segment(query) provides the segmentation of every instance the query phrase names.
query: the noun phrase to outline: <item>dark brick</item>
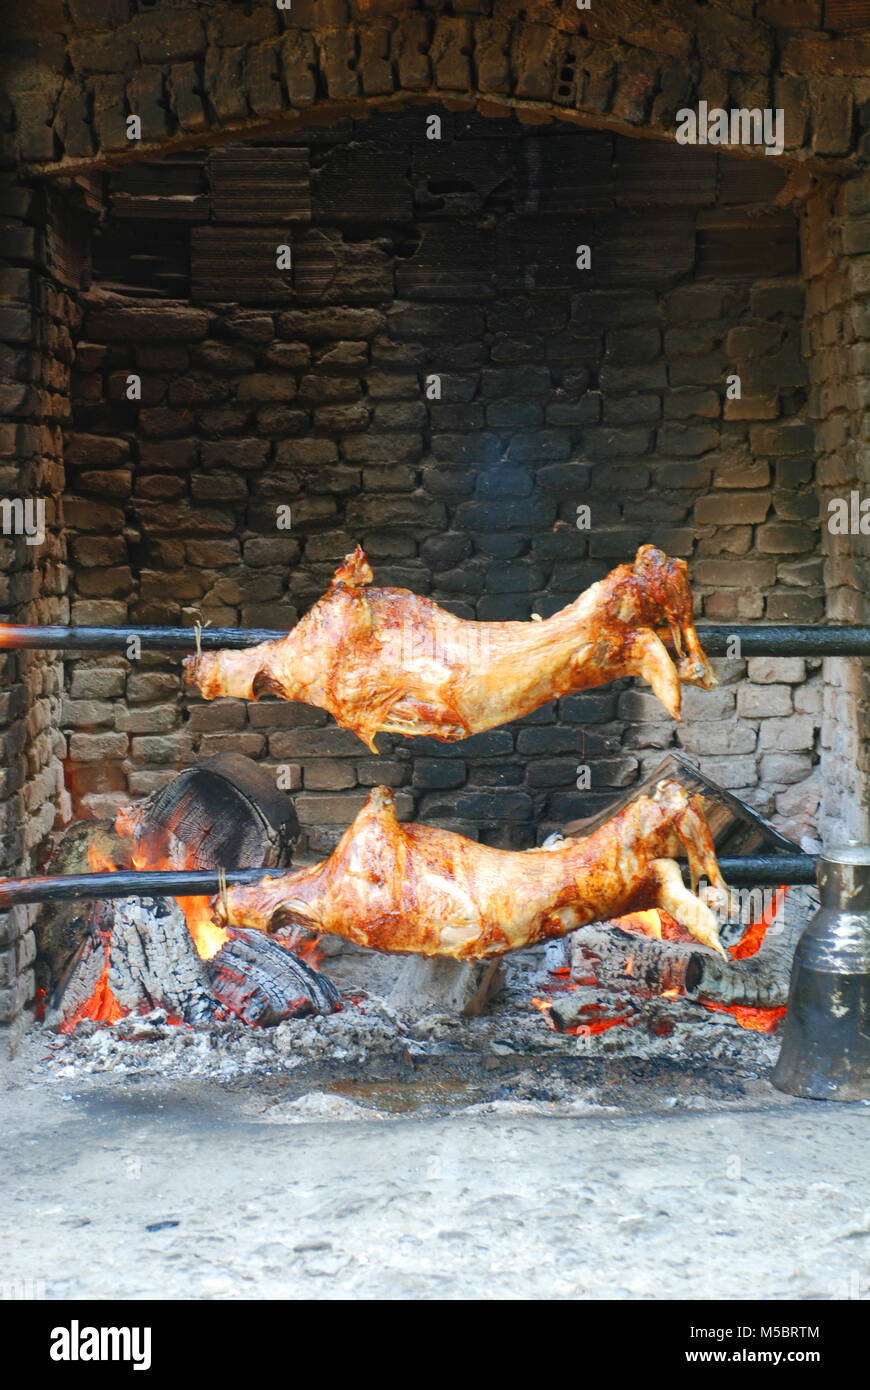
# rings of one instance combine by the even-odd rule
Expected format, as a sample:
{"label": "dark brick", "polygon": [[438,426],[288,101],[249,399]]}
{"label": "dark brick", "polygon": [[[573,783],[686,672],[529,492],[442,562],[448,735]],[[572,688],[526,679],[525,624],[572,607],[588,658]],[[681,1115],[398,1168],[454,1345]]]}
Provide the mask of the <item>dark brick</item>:
{"label": "dark brick", "polygon": [[507,451],[507,458],[513,462],[531,462],[561,460],[569,458],[572,449],[571,436],[567,431],[560,431],[553,429],[537,429],[539,430],[519,431],[511,438]]}
{"label": "dark brick", "polygon": [[767,597],[765,617],[771,622],[794,623],[813,623],[822,620],[825,615],[825,600],[822,594],[812,595],[791,589],[775,591]]}
{"label": "dark brick", "polygon": [[645,429],[619,429],[606,427],[586,429],[583,433],[583,450],[591,459],[605,459],[638,456],[649,451],[653,438],[652,432]]}
{"label": "dark brick", "polygon": [[698,524],[726,525],[743,522],[763,522],[768,514],[771,503],[771,495],[768,491],[748,492],[730,491],[726,493],[714,494],[698,499],[695,505],[695,519]]}
{"label": "dark brick", "polygon": [[579,755],[581,744],[581,736],[578,730],[555,727],[522,728],[517,735],[517,752],[522,756],[530,756],[571,753]]}
{"label": "dark brick", "polygon": [[245,470],[263,468],[268,460],[269,444],[264,440],[251,438],[214,441],[204,441],[201,446],[201,461],[204,468],[209,469],[222,467]]}
{"label": "dark brick", "polygon": [[556,518],[556,502],[543,498],[533,498],[510,502],[488,502],[474,501],[461,503],[455,510],[454,524],[473,533],[516,528],[541,528],[552,525]]}
{"label": "dark brick", "polygon": [[780,425],[765,425],[753,426],[750,430],[750,447],[754,453],[764,455],[784,455],[805,454],[814,448],[814,438],[813,427],[809,424],[787,423]]}
{"label": "dark brick", "polygon": [[455,798],[455,811],[458,816],[475,821],[515,821],[530,820],[534,813],[534,801],[527,793],[510,790],[492,790],[479,792],[469,791]]}
{"label": "dark brick", "polygon": [[758,528],[756,532],[756,547],[761,553],[776,554],[800,554],[813,550],[817,543],[817,532],[809,527],[787,522],[772,522]]}
{"label": "dark brick", "polygon": [[575,785],[577,774],[577,756],[568,759],[558,760],[542,759],[528,766],[526,776],[527,785],[534,788],[545,788]]}
{"label": "dark brick", "polygon": [[720,441],[719,431],[714,426],[689,426],[665,425],[657,432],[658,448],[664,452],[679,456],[696,456],[717,447]]}
{"label": "dark brick", "polygon": [[455,744],[444,744],[430,738],[418,738],[414,740],[413,751],[415,756],[443,757],[477,759],[477,758],[504,757],[512,753],[514,748],[514,738],[507,730],[494,730],[474,735]]}
{"label": "dark brick", "polygon": [[457,759],[418,759],[414,759],[412,782],[413,787],[429,790],[456,788],[463,785],[466,778],[465,763]]}
{"label": "dark brick", "polygon": [[489,426],[507,429],[521,428],[543,423],[545,410],[539,405],[523,402],[498,401],[486,405],[486,421]]}
{"label": "dark brick", "polygon": [[613,796],[588,792],[579,792],[573,793],[555,793],[550,796],[547,806],[547,816],[558,825],[564,825],[578,819],[584,819],[602,811],[613,802]]}
{"label": "dark brick", "polygon": [[486,579],[487,590],[492,593],[531,593],[543,588],[545,581],[545,571],[539,566],[523,562],[513,563],[490,564],[487,570]]}
{"label": "dark brick", "polygon": [[171,308],[167,306],[125,306],[89,310],[86,315],[86,328],[89,338],[98,342],[188,341],[204,338],[208,327],[208,317],[202,310],[186,306]]}

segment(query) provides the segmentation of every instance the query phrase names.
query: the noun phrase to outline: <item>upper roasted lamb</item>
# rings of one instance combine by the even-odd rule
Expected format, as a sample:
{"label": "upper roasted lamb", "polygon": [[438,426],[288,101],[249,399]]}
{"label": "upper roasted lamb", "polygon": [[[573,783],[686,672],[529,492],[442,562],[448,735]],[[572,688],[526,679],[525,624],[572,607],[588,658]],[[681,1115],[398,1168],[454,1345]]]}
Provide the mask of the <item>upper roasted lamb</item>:
{"label": "upper roasted lamb", "polygon": [[[454,741],[518,718],[569,692],[595,687],[621,676],[642,676],[674,718],[680,718],[681,680],[709,689],[717,683],[695,632],[686,563],[648,545],[639,548],[634,564],[620,566],[546,621],[481,623],[458,619],[431,600],[402,589],[369,587],[374,576],[360,546],[337,569],[328,591],[285,638],[242,650],[204,653],[185,660],[186,679],[208,699],[228,695],[250,700],[269,693],[324,708],[375,751],[374,736],[382,731]],[[676,666],[664,643],[673,648]]]}

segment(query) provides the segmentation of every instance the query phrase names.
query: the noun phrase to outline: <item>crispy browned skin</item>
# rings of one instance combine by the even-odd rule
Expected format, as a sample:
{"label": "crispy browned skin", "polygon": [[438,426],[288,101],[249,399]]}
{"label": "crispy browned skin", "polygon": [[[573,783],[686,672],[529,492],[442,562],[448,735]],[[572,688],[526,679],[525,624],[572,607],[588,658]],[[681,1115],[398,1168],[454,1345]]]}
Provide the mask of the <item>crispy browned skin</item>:
{"label": "crispy browned skin", "polygon": [[704,875],[714,895],[725,893],[705,817],[677,781],[664,780],[652,797],[641,797],[586,839],[565,841],[553,847],[514,852],[491,848],[444,830],[397,822],[392,792],[383,786],[374,790],[330,857],[323,863],[256,884],[230,888],[221,916],[231,924],[266,931],[297,925],[332,934],[380,951],[446,956],[463,960],[491,957],[563,935],[588,922],[661,906],[700,940],[722,954],[715,913],[684,886],[674,856],[686,848],[694,885]]}
{"label": "crispy browned skin", "polygon": [[[341,726],[354,730],[373,751],[375,733],[382,731],[454,741],[515,719],[566,693],[597,686],[621,676],[643,676],[674,719],[680,717],[680,680],[710,688],[717,683],[694,630],[686,564],[651,546],[642,546],[633,565],[622,565],[546,621],[486,623],[464,621],[408,590],[370,587],[372,572],[360,546],[338,568],[328,591],[285,638],[243,650],[205,653],[185,660],[186,679],[208,699],[226,695],[250,700],[269,693],[327,709]],[[676,667],[661,636],[674,650]]]}

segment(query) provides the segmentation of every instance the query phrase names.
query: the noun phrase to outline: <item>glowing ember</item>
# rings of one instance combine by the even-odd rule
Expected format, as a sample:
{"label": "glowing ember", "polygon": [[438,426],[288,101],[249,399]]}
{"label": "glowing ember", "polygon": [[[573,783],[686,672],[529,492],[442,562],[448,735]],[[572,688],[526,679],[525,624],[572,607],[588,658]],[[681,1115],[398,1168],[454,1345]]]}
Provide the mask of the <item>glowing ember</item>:
{"label": "glowing ember", "polygon": [[538,997],[533,997],[531,1001],[532,1005],[543,1012],[546,1012],[552,1009],[553,1005],[553,1000],[545,1000]]}
{"label": "glowing ember", "polygon": [[785,1006],[765,1009],[738,1005],[725,1005],[701,1000],[705,1007],[710,1011],[730,1013],[743,1029],[772,1034],[787,1011]]}
{"label": "glowing ember", "polygon": [[623,1026],[630,1027],[636,1022],[636,1018],[626,1015],[608,1016],[604,1011],[606,1005],[594,1003],[584,1009],[584,1021],[563,1030],[567,1033],[578,1036],[594,1036],[602,1033],[614,1027]]}

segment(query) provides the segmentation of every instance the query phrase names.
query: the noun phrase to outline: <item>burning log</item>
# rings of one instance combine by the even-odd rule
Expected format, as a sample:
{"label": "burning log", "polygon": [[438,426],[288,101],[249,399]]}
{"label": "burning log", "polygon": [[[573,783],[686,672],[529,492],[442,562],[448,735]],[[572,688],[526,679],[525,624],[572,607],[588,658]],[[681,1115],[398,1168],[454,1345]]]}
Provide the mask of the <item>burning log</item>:
{"label": "burning log", "polygon": [[687,943],[644,936],[620,926],[619,922],[593,923],[579,929],[572,938],[571,979],[581,985],[590,985],[652,997],[676,994],[695,1001],[770,1010],[782,1008],[787,1002],[791,965],[797,941],[812,909],[813,894],[806,889],[791,888],[778,894],[767,913],[768,921],[753,922],[726,959],[700,950]]}
{"label": "burning log", "polygon": [[[43,884],[44,880],[30,878],[21,880],[0,880],[0,908],[13,906],[18,902],[41,902],[45,904],[36,921],[35,930],[37,944],[36,981],[42,997],[46,997],[65,980],[90,929],[95,910],[94,893],[48,894],[33,886]],[[81,873],[88,868],[89,854],[96,853],[107,862],[123,866],[129,865],[129,846],[118,836],[109,819],[75,824],[63,832],[53,855],[52,866],[58,870],[57,879],[66,882],[98,877]],[[100,882],[107,876],[100,874]]]}
{"label": "burning log", "polygon": [[133,898],[112,904],[108,985],[123,1012],[148,1012],[154,1008],[163,1008],[170,1017],[192,1023],[204,1023],[214,1018],[215,1006],[203,961],[194,947],[183,911],[173,899]]}
{"label": "burning log", "polygon": [[[218,892],[223,880],[248,882],[287,862],[299,828],[291,800],[276,789],[268,773],[238,755],[221,755],[181,774],[145,802],[118,815],[117,829],[85,822],[65,833],[57,857],[64,868],[101,865],[102,871],[0,885],[0,899],[49,900],[37,926],[44,991],[52,998],[48,1019],[67,1029],[84,1017],[111,1022],[129,1013],[162,1008],[175,1022],[201,1023],[231,1015],[264,1027],[302,1013],[329,1012],[338,1007],[339,994],[327,979],[277,944],[231,932],[215,923],[206,893]],[[129,862],[172,866],[153,870],[128,870]],[[84,912],[70,897],[84,893],[92,898]],[[221,863],[248,867],[216,872]]]}
{"label": "burning log", "polygon": [[772,1008],[784,1005],[788,996],[789,964],[783,959],[753,959],[737,962],[700,952],[684,943],[644,939],[623,931],[615,925],[593,924],[579,930],[574,939],[571,973],[575,980],[613,988],[622,988],[653,997],[673,991],[690,999],[704,999],[759,1008]]}
{"label": "burning log", "polygon": [[339,1007],[339,993],[331,981],[275,941],[259,933],[234,928],[229,939],[213,958],[204,963],[216,1001],[229,1013],[247,1023],[273,1027],[286,1019],[314,1013],[330,1013]]}
{"label": "burning log", "polygon": [[276,787],[272,775],[264,768],[238,753],[221,753],[183,771],[145,801],[120,813],[115,828],[134,842],[131,857],[136,864],[156,867],[165,860],[167,866],[189,869],[239,868],[288,865],[301,830],[292,800]]}
{"label": "burning log", "polygon": [[101,906],[94,912],[88,937],[45,1019],[48,1024],[69,1032],[84,1018],[110,1023],[130,1013],[147,1013],[161,1007],[175,1023],[201,1024],[234,1016],[246,1024],[268,1027],[290,1018],[317,1012],[328,1013],[339,1007],[339,993],[329,980],[274,942],[247,932],[234,933],[211,959],[203,959],[197,952],[181,907],[171,899],[131,898]]}
{"label": "burning log", "polygon": [[[187,898],[219,892],[222,868],[227,882],[248,882],[262,875],[268,867],[288,865],[299,828],[292,800],[277,788],[267,771],[238,754],[221,754],[183,772],[144,802],[121,813],[114,827],[107,821],[81,823],[69,828],[61,837],[51,865],[59,874],[21,880],[0,880],[0,910],[19,903],[40,902],[46,904],[37,921],[38,983],[47,992],[53,991],[90,930],[93,901],[106,898],[183,895]],[[87,899],[90,905],[84,911],[75,900]],[[129,868],[135,861],[140,871]]]}

